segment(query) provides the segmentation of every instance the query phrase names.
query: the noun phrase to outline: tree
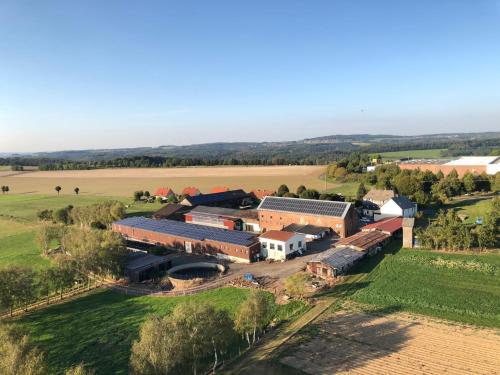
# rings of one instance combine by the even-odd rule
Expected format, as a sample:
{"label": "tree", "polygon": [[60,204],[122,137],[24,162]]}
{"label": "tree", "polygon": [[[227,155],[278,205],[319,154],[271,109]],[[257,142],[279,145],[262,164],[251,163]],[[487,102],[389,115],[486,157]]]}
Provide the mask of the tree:
{"label": "tree", "polygon": [[78,187],[75,187],[74,190],[75,194],[78,195],[80,190]]}
{"label": "tree", "polygon": [[360,183],[357,190],[356,195],[357,200],[362,200],[363,198],[367,193],[367,189],[366,189],[364,184],[362,183]]}
{"label": "tree", "polygon": [[313,189],[306,189],[300,196],[300,198],[307,199],[315,199],[315,200],[319,199],[320,194],[319,193],[317,190]]}
{"label": "tree", "polygon": [[496,219],[492,213],[488,213],[483,220],[483,224],[478,227],[476,232],[477,236],[478,246],[483,249],[488,248],[494,248],[496,245],[496,240],[497,230]]}
{"label": "tree", "polygon": [[3,194],[6,194],[4,193],[9,192],[10,188],[9,190],[9,186],[3,185],[2,184],[1,189]]}
{"label": "tree", "polygon": [[65,375],[93,375],[96,373],[91,369],[87,369],[83,363],[78,364],[80,365],[74,366],[72,367],[65,372]]}
{"label": "tree", "polygon": [[[264,292],[255,290],[252,290],[250,295],[241,305],[236,318],[235,325],[236,330],[245,337],[250,347],[255,342],[257,334],[263,330],[269,323],[271,318],[273,306],[272,302]],[[250,338],[252,335],[252,341]]]}
{"label": "tree", "polygon": [[35,299],[36,294],[34,273],[32,269],[18,266],[11,266],[0,270],[0,305],[9,310],[11,315],[12,315],[14,307],[18,306],[26,308],[27,305]]}
{"label": "tree", "polygon": [[135,191],[134,194],[134,201],[136,201],[136,202],[141,200],[144,194],[144,192],[140,190],[139,191]]}
{"label": "tree", "polygon": [[43,353],[38,350],[32,343],[25,331],[18,327],[13,325],[0,324],[0,373],[3,375],[43,375],[48,373]]}
{"label": "tree", "polygon": [[308,273],[302,272],[289,276],[285,281],[285,288],[288,293],[293,297],[302,299],[305,295],[307,290],[307,284],[311,281],[311,277]]}
{"label": "tree", "polygon": [[297,198],[299,197],[295,194],[291,192],[287,192],[289,193],[285,193],[283,196],[283,197],[290,198]]}
{"label": "tree", "polygon": [[47,275],[50,279],[51,286],[55,291],[59,291],[60,298],[62,301],[63,297],[64,290],[72,286],[73,285],[77,275],[76,272],[75,262],[67,256],[61,255],[55,258],[55,266],[50,268]]}
{"label": "tree", "polygon": [[55,190],[59,196],[60,191],[62,190],[61,186],[57,186],[56,185]]}
{"label": "tree", "polygon": [[144,193],[144,197],[149,198],[151,195],[149,191],[145,191]]}
{"label": "tree", "polygon": [[42,210],[38,211],[37,216],[37,218],[41,221],[52,221],[53,219],[53,212],[52,210],[44,209],[46,210]]}
{"label": "tree", "polygon": [[346,168],[342,167],[338,167],[335,169],[334,176],[336,178],[342,178],[346,176],[347,176],[348,172]]}
{"label": "tree", "polygon": [[303,192],[307,190],[305,186],[303,185],[301,185],[297,188],[296,193],[299,197]]}
{"label": "tree", "polygon": [[67,208],[63,208],[57,210],[53,212],[53,221],[56,223],[66,224],[70,224],[71,223],[71,219],[70,212]]}
{"label": "tree", "polygon": [[277,193],[277,195],[281,197],[285,195],[285,194],[290,192],[288,186],[284,184],[283,184],[279,186]]}
{"label": "tree", "polygon": [[463,176],[462,181],[464,188],[467,193],[471,193],[475,191],[476,191],[476,182],[475,177],[472,173],[468,172]]}

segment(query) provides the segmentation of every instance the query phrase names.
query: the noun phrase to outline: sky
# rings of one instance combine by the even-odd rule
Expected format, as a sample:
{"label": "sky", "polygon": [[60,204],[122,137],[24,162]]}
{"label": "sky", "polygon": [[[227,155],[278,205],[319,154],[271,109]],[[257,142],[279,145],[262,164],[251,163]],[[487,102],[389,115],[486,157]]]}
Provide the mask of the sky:
{"label": "sky", "polygon": [[90,0],[80,1],[0,0],[0,153],[192,144],[220,141],[281,141],[336,134],[374,133],[410,135],[443,132],[500,131],[500,0],[409,0],[379,1],[337,0],[167,1]]}

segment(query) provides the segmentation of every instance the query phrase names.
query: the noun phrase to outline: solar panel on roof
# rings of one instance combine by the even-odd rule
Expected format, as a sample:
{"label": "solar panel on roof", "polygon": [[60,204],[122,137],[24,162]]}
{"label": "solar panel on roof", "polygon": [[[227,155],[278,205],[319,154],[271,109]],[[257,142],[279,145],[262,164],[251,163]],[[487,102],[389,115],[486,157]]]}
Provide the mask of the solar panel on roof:
{"label": "solar panel on roof", "polygon": [[342,217],[347,208],[350,206],[350,203],[329,201],[322,201],[306,199],[275,197],[268,196],[264,198],[259,207],[259,209],[297,213],[305,213],[314,215],[331,216]]}
{"label": "solar panel on roof", "polygon": [[250,233],[234,231],[230,231],[223,229],[169,220],[155,220],[142,217],[131,217],[115,222],[115,224],[156,232],[197,240],[210,240],[235,244],[237,245],[248,246],[256,242],[256,236]]}

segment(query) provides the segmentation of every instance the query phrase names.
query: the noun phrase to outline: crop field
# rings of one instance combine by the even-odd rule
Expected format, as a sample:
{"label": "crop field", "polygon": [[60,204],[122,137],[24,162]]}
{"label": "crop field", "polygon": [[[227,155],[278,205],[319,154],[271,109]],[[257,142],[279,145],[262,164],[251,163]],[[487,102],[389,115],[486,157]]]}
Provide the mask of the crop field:
{"label": "crop field", "polygon": [[393,255],[387,255],[384,259],[363,281],[363,286],[350,297],[354,301],[369,305],[375,308],[393,311],[406,311],[480,326],[500,328],[500,255],[495,253],[480,255],[469,255],[438,253],[432,251],[403,249]]}
{"label": "crop field", "polygon": [[427,149],[423,150],[412,150],[404,151],[386,152],[380,153],[383,160],[391,160],[410,157],[413,158],[442,158],[441,153],[442,151],[446,151],[446,149]]}
{"label": "crop field", "polygon": [[[46,353],[51,373],[57,374],[63,373],[64,369],[82,361],[95,369],[97,374],[127,374],[130,351],[132,341],[137,338],[140,325],[151,314],[168,314],[180,302],[189,299],[211,303],[219,309],[224,309],[233,314],[249,293],[247,289],[223,288],[188,297],[159,298],[155,297],[129,297],[108,290],[95,293],[60,305],[56,305],[21,318],[16,321],[28,329],[38,347]],[[277,306],[276,316],[284,319],[292,306],[302,310],[305,306],[292,303],[284,306]]]}
{"label": "crop field", "polygon": [[324,183],[319,177],[325,170],[325,166],[263,166],[261,167],[201,167],[179,168],[139,168],[87,170],[81,171],[52,171],[0,172],[0,184],[9,186],[12,193],[25,194],[55,194],[54,187],[58,185],[62,187],[61,195],[72,195],[74,187],[79,187],[81,195],[94,195],[131,197],[134,190],[148,190],[152,193],[159,187],[169,187],[179,194],[185,186],[195,186],[205,193],[217,186],[227,186],[231,188],[242,188],[249,191],[253,189],[277,189],[280,184],[287,184],[293,191],[301,184],[320,190],[324,189]]}
{"label": "crop field", "polygon": [[147,214],[159,209],[162,205],[156,204],[137,203],[131,204],[131,199],[97,196],[65,195],[25,195],[5,194],[0,197],[0,267],[7,265],[22,265],[37,268],[41,268],[49,265],[49,261],[41,256],[35,241],[36,231],[39,224],[35,216],[39,210],[48,209],[55,210],[69,205],[78,206],[84,206],[110,199],[119,200],[130,205],[127,211],[128,214]]}

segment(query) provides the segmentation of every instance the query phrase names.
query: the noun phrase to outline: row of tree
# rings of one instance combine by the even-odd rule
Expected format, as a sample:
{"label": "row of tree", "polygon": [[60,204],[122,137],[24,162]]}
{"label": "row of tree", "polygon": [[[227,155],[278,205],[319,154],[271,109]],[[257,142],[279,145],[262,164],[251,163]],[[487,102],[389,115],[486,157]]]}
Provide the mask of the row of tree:
{"label": "row of tree", "polygon": [[330,193],[321,193],[314,189],[307,189],[305,185],[300,185],[297,189],[295,193],[290,191],[289,187],[285,184],[281,184],[276,193],[277,196],[282,197],[295,198],[312,199],[319,200],[340,201],[344,201],[345,199],[342,195]]}
{"label": "row of tree", "polygon": [[274,309],[274,303],[271,296],[263,292],[252,290],[249,296],[242,304],[234,319],[224,310],[218,310],[209,304],[190,301],[177,305],[170,316],[154,316],[148,319],[141,327],[139,337],[133,344],[130,362],[131,373],[139,375],[174,374],[183,374],[191,372],[195,375],[204,368],[211,357],[213,362],[213,372],[217,367],[221,358],[227,355],[232,343],[238,342],[238,335],[251,346],[255,343],[272,320]]}
{"label": "row of tree", "polygon": [[8,193],[10,191],[10,187],[7,185],[2,185],[1,188],[2,194]]}
{"label": "row of tree", "polygon": [[425,228],[418,231],[417,234],[420,244],[424,247],[443,250],[468,250],[472,248],[477,248],[484,249],[497,247],[498,223],[500,216],[500,199],[496,198],[491,201],[491,206],[483,219],[483,224],[474,226],[464,224],[457,214],[454,210],[442,211],[439,212],[436,219]]}

